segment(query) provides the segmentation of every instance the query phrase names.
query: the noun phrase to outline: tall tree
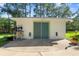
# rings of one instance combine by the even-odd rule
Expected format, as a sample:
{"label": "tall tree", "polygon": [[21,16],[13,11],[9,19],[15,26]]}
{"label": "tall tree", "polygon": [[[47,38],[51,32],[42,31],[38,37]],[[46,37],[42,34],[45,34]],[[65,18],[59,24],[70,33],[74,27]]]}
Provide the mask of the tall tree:
{"label": "tall tree", "polygon": [[[69,6],[67,5],[69,4],[63,4],[63,3],[59,5],[61,6],[57,6],[57,4],[53,3],[48,4],[50,3],[46,3],[44,4],[35,4],[35,8],[34,11],[36,15],[36,16],[40,17],[44,16],[45,18],[45,16],[48,17],[53,17],[62,18],[66,18],[71,17],[72,13],[70,10]],[[41,15],[42,16],[40,16],[40,15]]]}
{"label": "tall tree", "polygon": [[61,3],[61,10],[62,8],[61,12],[62,10],[61,14],[62,12],[61,17],[64,18],[71,17],[72,15],[72,13],[68,5],[68,4],[63,3],[62,5]]}
{"label": "tall tree", "polygon": [[14,17],[26,17],[28,13],[27,14],[26,8],[27,4],[25,2],[24,4],[22,3],[17,4],[19,3],[7,3],[3,5],[5,6],[2,8],[3,13],[4,12],[6,12]]}
{"label": "tall tree", "polygon": [[34,6],[35,4],[34,13],[35,13],[34,17],[40,17],[40,4],[35,3]]}
{"label": "tall tree", "polygon": [[55,3],[50,3],[52,4],[47,3],[46,5],[45,3],[46,13],[46,17],[55,17],[56,5]]}
{"label": "tall tree", "polygon": [[[27,17],[27,16],[31,17],[32,16],[32,12],[34,11],[34,13],[35,15],[34,15],[35,17],[56,17],[57,18],[58,17],[58,18],[68,18],[68,17],[71,17],[71,15],[72,13],[71,13],[69,6],[67,4],[63,4],[64,3],[60,4],[60,6],[57,6],[57,4],[56,3],[34,3],[34,4],[29,3],[29,4],[26,4],[26,3],[20,3],[18,4],[18,3],[12,3],[11,5],[10,3],[4,4],[4,8],[2,9],[4,12],[7,12],[8,14],[11,14],[13,17]],[[34,10],[33,10],[33,7],[34,7]],[[29,7],[29,8],[28,8]],[[32,10],[33,10],[33,11]]]}

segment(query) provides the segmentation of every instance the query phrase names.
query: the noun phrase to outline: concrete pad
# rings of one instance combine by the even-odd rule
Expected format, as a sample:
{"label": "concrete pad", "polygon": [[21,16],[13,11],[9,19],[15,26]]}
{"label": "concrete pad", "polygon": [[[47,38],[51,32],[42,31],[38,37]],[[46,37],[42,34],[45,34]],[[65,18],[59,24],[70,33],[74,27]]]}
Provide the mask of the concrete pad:
{"label": "concrete pad", "polygon": [[[65,49],[66,46],[68,46],[69,41],[65,39],[64,40],[54,41],[56,42],[53,41],[50,43],[51,42],[46,42],[36,41],[32,42],[34,41],[29,41],[25,40],[21,41],[12,41],[0,48],[0,56],[79,56],[79,48],[77,47],[72,47],[66,50]],[[58,44],[53,44],[52,43],[56,43]],[[52,45],[51,45],[49,44],[52,44]],[[40,43],[40,44],[39,45],[39,43]]]}

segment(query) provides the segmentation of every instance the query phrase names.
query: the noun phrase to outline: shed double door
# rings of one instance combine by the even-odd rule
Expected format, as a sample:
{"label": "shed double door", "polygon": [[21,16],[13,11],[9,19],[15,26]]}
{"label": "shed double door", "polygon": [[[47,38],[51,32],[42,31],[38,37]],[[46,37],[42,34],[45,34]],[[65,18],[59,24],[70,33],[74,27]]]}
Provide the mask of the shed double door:
{"label": "shed double door", "polygon": [[34,22],[34,39],[48,39],[49,37],[49,23],[47,22]]}

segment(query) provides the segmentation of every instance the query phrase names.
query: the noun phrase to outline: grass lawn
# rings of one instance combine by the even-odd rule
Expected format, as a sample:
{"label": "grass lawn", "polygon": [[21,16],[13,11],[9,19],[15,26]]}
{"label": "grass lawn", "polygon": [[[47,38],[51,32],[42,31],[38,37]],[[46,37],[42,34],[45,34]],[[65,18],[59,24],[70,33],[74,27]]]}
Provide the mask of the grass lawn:
{"label": "grass lawn", "polygon": [[8,42],[9,42],[7,38],[15,36],[12,34],[0,34],[0,46],[1,46],[7,43]]}
{"label": "grass lawn", "polygon": [[8,37],[15,36],[13,34],[0,34],[0,38]]}

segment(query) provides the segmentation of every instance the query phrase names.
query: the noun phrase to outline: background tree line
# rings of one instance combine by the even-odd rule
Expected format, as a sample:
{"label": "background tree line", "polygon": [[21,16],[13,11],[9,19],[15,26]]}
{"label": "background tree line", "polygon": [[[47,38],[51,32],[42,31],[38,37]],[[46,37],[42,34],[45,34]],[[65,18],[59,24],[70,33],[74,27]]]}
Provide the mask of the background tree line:
{"label": "background tree line", "polygon": [[[3,13],[7,13],[8,17],[9,17],[10,14],[12,17],[49,17],[62,18],[69,18],[73,19],[73,22],[67,22],[67,31],[70,31],[79,30],[79,19],[78,21],[79,17],[79,9],[74,13],[71,11],[69,5],[66,3],[62,3],[59,5],[55,3],[5,3],[2,8],[0,5],[0,15]],[[74,17],[72,16],[77,15]],[[71,18],[72,17],[74,18]]]}
{"label": "background tree line", "polygon": [[6,13],[11,15],[13,17],[53,17],[62,18],[66,18],[71,17],[72,13],[70,10],[69,6],[68,5],[68,4],[61,3],[59,6],[55,3],[8,3],[4,4],[5,5],[1,8],[1,12],[6,12]]}

